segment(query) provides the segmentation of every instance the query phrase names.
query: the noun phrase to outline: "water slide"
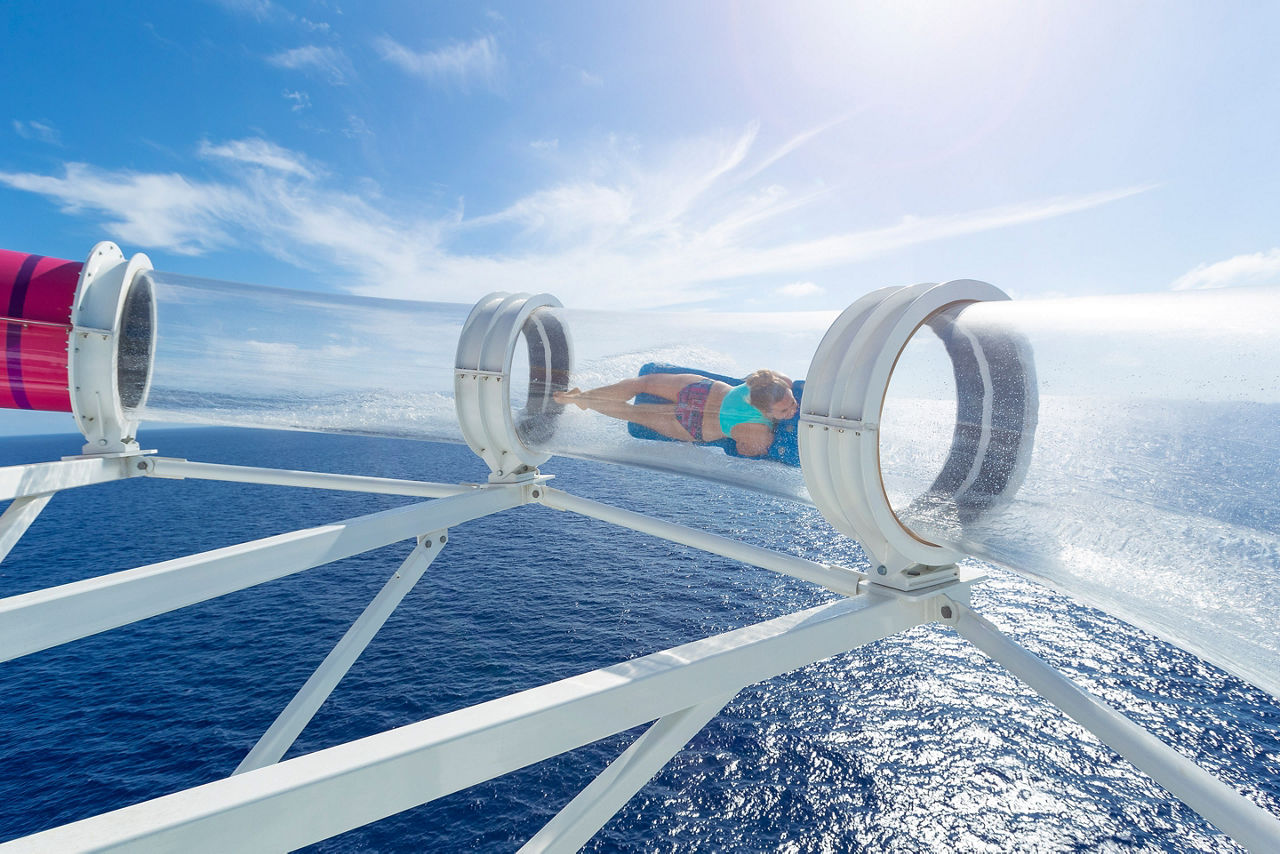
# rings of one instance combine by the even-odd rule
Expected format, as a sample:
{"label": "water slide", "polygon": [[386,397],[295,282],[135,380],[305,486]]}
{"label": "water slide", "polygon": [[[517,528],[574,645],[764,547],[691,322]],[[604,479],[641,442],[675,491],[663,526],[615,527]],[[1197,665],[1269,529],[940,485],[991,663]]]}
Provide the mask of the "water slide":
{"label": "water slide", "polygon": [[[1280,287],[1050,300],[962,299],[914,325],[898,353],[859,354],[865,364],[879,354],[893,359],[882,402],[857,400],[851,420],[880,422],[865,432],[874,462],[847,471],[882,483],[891,510],[912,538],[989,560],[1037,578],[1163,637],[1280,696],[1280,341],[1269,318],[1280,317]],[[114,356],[121,414],[125,419],[350,433],[466,443],[455,405],[459,338],[475,307],[459,303],[391,301],[235,284],[144,269],[120,295],[122,333]],[[505,395],[520,442],[530,456],[563,455],[670,471],[814,503],[814,476],[784,461],[736,456],[725,448],[635,438],[618,420],[551,400],[555,389],[600,387],[636,376],[648,364],[734,377],[767,367],[801,380],[814,371],[838,373],[834,357],[813,358],[838,317],[831,312],[610,312],[575,310],[543,297],[520,326]],[[9,407],[71,412],[66,344],[79,263],[7,252],[0,256],[0,286],[10,294],[5,324],[9,367],[0,402]],[[960,449],[976,454],[985,420],[996,422],[979,455],[991,467],[1003,461],[1002,484],[944,490],[939,479],[981,476],[963,467]],[[832,416],[815,393],[813,404],[778,428],[780,434],[832,430],[806,416]],[[96,343],[83,331],[76,345]]]}
{"label": "water slide", "polygon": [[[490,294],[475,304],[394,301],[222,282],[153,270],[144,255],[127,259],[112,244],[98,244],[85,263],[0,251],[0,299],[6,294],[7,374],[0,382],[0,406],[72,413],[86,439],[85,456],[137,454],[139,427],[155,421],[373,435],[468,444],[489,467],[491,483],[519,483],[555,454],[677,473],[813,504],[840,531],[861,543],[871,583],[905,594],[927,591],[956,578],[956,565],[968,556],[1006,566],[1148,630],[1280,697],[1280,334],[1280,287],[1021,301],[983,282],[963,280],[874,290],[842,312],[605,312],[565,307],[551,294]],[[732,387],[758,368],[777,371],[793,380],[796,414],[772,423],[768,451],[745,453],[733,439],[693,443],[658,434],[609,407],[578,407],[564,396],[672,373],[699,373]],[[634,404],[674,413],[678,401],[640,396]]]}

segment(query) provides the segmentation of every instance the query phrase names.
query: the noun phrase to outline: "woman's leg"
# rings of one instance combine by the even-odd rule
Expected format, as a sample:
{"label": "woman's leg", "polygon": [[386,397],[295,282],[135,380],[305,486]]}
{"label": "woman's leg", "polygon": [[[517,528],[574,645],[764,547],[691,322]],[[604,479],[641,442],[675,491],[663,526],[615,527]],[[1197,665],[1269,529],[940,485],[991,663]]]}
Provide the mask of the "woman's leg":
{"label": "woman's leg", "polygon": [[[639,424],[670,438],[682,441],[695,441],[675,417],[674,404],[682,389],[706,378],[695,374],[670,374],[654,373],[585,391],[573,389],[555,394],[555,400],[561,404],[572,403],[585,410],[593,410],[610,417]],[[641,393],[662,398],[671,402],[662,404],[633,404],[626,402]]]}
{"label": "woman's leg", "polygon": [[608,400],[623,401],[629,400],[642,391],[641,378],[632,378],[616,383],[585,391],[575,388],[562,392],[556,392],[553,397],[557,403],[574,403],[584,409],[588,408],[588,402],[604,401]]}
{"label": "woman's leg", "polygon": [[685,441],[693,441],[693,438],[674,416],[675,404],[632,404],[624,401],[608,400],[587,400],[580,404],[587,408],[617,419],[636,423],[653,430],[669,438]]}
{"label": "woman's leg", "polygon": [[666,399],[674,403],[679,397],[680,392],[688,385],[706,380],[708,378],[695,374],[678,374],[652,373],[637,378],[641,383],[640,390],[645,393]]}
{"label": "woman's leg", "polygon": [[706,379],[696,374],[671,374],[653,373],[585,391],[577,389],[555,393],[554,398],[558,403],[573,403],[584,409],[591,408],[611,415],[595,404],[610,401],[625,402],[642,393],[658,396],[672,402],[676,401],[681,390],[691,383]]}

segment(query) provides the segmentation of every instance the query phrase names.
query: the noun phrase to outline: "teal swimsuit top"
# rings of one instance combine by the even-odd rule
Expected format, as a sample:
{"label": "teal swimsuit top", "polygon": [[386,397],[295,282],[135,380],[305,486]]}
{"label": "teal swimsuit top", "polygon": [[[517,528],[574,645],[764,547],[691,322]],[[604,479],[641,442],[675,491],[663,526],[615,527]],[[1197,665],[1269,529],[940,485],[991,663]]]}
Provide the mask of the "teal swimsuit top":
{"label": "teal swimsuit top", "polygon": [[720,405],[719,416],[720,430],[729,437],[733,428],[741,424],[761,424],[773,427],[774,421],[749,403],[750,388],[745,383],[734,387],[725,396]]}

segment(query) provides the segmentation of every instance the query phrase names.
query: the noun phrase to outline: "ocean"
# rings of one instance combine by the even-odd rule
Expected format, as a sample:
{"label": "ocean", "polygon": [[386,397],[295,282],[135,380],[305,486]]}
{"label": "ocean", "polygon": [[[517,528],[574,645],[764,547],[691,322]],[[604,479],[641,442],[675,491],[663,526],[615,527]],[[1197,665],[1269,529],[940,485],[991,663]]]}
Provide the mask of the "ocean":
{"label": "ocean", "polygon": [[[925,626],[745,689],[584,849],[596,852],[1237,851],[1235,844],[944,626]],[[0,842],[227,776],[410,551],[406,542],[0,665]],[[794,580],[537,505],[456,527],[447,546],[287,754],[291,757],[828,601],[835,595]],[[1280,813],[1280,701],[1151,636],[1001,568],[988,567],[989,580],[974,590],[973,605],[1020,643],[1273,813]],[[2,597],[401,505],[411,499],[213,482],[136,479],[60,493],[0,566]],[[511,851],[528,839],[635,737],[623,734],[310,847],[314,852]],[[812,507],[679,476],[556,457],[542,468],[566,491],[804,557],[864,566],[858,546],[832,530]],[[466,447],[400,440],[223,428],[143,431],[143,446],[192,460],[452,482],[483,480],[487,472]],[[0,464],[51,460],[80,451],[78,436],[0,439]]]}

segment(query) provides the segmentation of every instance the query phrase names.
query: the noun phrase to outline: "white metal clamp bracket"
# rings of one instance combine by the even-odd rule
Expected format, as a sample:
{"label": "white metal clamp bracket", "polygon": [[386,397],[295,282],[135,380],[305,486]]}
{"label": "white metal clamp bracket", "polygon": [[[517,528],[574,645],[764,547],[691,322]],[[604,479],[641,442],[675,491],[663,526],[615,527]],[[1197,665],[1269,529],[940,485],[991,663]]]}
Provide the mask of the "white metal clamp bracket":
{"label": "white metal clamp bracket", "polygon": [[[556,311],[562,304],[550,294],[537,295],[493,293],[480,300],[467,318],[459,338],[455,362],[455,403],[461,431],[470,448],[490,466],[492,483],[525,479],[551,456],[530,446],[543,442],[554,432],[555,422],[563,407],[554,401],[554,392],[566,389],[572,362],[572,348],[568,330]],[[527,405],[518,413],[512,412],[512,366],[515,349],[523,336],[527,347],[529,366]]]}
{"label": "white metal clamp bracket", "polygon": [[138,253],[128,260],[113,242],[101,242],[94,246],[81,270],[71,314],[72,329],[68,357],[71,405],[74,417],[85,439],[84,454],[137,453],[136,433],[139,421],[136,413],[146,400],[151,376],[156,309],[148,283],[139,275],[153,269],[148,257]]}
{"label": "white metal clamp bracket", "polygon": [[910,339],[927,324],[943,339],[955,371],[958,402],[957,422],[948,459],[924,498],[954,505],[961,523],[975,518],[1018,489],[1029,461],[1037,400],[1030,346],[1007,335],[958,333],[949,310],[972,302],[1009,299],[1001,290],[976,280],[957,280],[952,282],[880,289],[858,300],[837,319],[818,347],[808,373],[802,404],[798,443],[804,479],[818,509],[835,528],[859,541],[873,565],[871,582],[905,590],[935,585],[956,576],[955,563],[964,553],[948,545],[928,541],[903,525],[886,496],[880,464],[880,424],[885,396],[897,361]]}

